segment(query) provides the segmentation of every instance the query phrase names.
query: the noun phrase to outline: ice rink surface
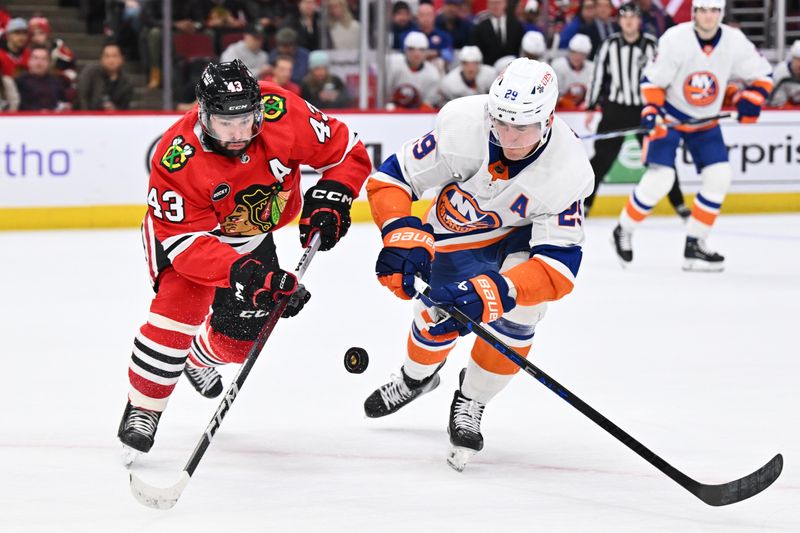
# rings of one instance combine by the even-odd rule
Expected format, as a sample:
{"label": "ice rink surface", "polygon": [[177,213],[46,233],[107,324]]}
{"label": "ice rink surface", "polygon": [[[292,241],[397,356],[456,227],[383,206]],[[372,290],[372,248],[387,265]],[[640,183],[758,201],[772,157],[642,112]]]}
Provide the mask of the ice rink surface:
{"label": "ice rink surface", "polygon": [[[376,283],[372,268],[381,241],[375,227],[359,224],[333,252],[317,254],[305,280],[314,297],[298,318],[281,321],[177,506],[169,512],[146,509],[131,497],[116,434],[128,387],[127,370],[133,336],[144,319],[151,294],[136,230],[1,233],[3,298],[0,308],[3,348],[0,385],[0,532],[209,532],[224,531],[425,532],[434,531],[703,532],[800,531],[800,352],[797,341],[800,313],[800,216],[721,216],[710,243],[729,259],[724,274],[682,273],[683,226],[677,218],[653,218],[634,236],[635,264],[623,272],[608,243],[612,220],[588,220],[584,260],[574,293],[552,305],[537,331],[532,357],[541,368],[676,467],[703,483],[722,483],[750,473],[780,451],[786,464],[778,482],[753,499],[720,509],[706,506],[523,372],[486,409],[483,427],[486,446],[461,475],[445,465],[447,409],[473,339],[463,339],[442,371],[441,387],[387,419],[366,420],[361,409],[364,398],[400,367],[411,309]],[[161,422],[153,452],[140,458],[134,468],[146,482],[173,484],[219,402],[202,398],[182,380]],[[363,375],[347,374],[341,360],[350,345],[367,348],[372,362]],[[295,226],[276,234],[284,268],[292,268],[300,254]],[[225,369],[226,386],[235,369]]]}

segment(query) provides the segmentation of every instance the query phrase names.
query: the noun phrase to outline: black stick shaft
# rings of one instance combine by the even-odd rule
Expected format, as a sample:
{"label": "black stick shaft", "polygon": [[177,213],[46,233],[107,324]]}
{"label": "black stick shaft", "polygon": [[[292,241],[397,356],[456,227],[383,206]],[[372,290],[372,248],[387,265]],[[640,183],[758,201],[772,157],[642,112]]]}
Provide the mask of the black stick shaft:
{"label": "black stick shaft", "polygon": [[[215,413],[189,459],[184,469],[190,476],[193,474],[232,404],[238,394],[276,325],[288,304],[289,298],[282,298],[275,308],[271,310],[266,321],[233,381],[226,392]],[[298,279],[301,279],[308,267],[320,244],[319,235],[315,234],[312,238],[311,242],[304,252],[294,272]]]}
{"label": "black stick shaft", "polygon": [[[710,505],[717,506],[735,503],[759,493],[775,481],[782,470],[783,462],[782,456],[778,454],[760,469],[743,478],[719,485],[708,485],[700,483],[681,472],[585,402],[478,323],[453,306],[445,306],[443,310],[518,366],[641,457],[701,500]],[[426,305],[437,306],[428,296],[430,288],[418,279],[416,287]]]}
{"label": "black stick shaft", "polygon": [[[642,134],[649,133],[650,128],[636,127],[630,127],[611,130],[606,132],[590,134],[581,137],[581,140],[599,140],[613,138],[622,136],[626,136],[630,134]],[[693,118],[682,121],[671,122],[663,124],[668,128],[672,128],[681,125],[695,125],[731,117],[732,113],[724,113],[713,116],[702,118]]]}

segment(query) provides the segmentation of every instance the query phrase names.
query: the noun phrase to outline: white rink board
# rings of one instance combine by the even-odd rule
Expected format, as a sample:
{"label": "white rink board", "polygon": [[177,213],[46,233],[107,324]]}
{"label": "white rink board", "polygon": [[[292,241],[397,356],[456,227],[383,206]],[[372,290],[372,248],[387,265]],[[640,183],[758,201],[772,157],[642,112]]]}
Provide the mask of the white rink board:
{"label": "white rink board", "polygon": [[[149,155],[163,131],[177,119],[178,115],[113,114],[109,115],[14,116],[0,114],[0,208],[62,206],[129,205],[143,203],[146,193]],[[729,146],[734,173],[732,192],[800,192],[800,136],[796,133],[800,124],[800,111],[767,111],[756,125],[741,125],[731,122],[723,123],[724,135]],[[369,149],[375,164],[398,150],[406,140],[418,137],[431,130],[434,122],[434,114],[376,114],[342,113],[338,115],[356,131]],[[585,113],[559,113],[579,135],[588,133],[584,125]],[[697,181],[693,167],[681,159],[678,173],[691,189]],[[613,194],[614,188],[600,188],[600,194]],[[587,152],[593,150],[587,142]]]}

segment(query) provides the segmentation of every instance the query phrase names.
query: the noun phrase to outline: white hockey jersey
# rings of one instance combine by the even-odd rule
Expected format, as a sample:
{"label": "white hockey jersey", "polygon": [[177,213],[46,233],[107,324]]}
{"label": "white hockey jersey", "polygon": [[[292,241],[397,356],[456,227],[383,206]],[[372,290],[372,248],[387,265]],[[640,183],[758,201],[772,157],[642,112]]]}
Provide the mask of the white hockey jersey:
{"label": "white hockey jersey", "polygon": [[463,79],[461,66],[457,67],[448,73],[442,80],[440,84],[441,105],[460,97],[482,94],[487,94],[492,84],[497,76],[495,70],[490,66],[481,64],[476,78],[474,87],[469,86]]}
{"label": "white hockey jersey", "polygon": [[746,79],[749,83],[760,82],[771,88],[771,66],[758,52],[755,47],[740,30],[721,24],[720,29],[710,46],[703,48],[691,21],[669,28],[659,40],[657,56],[645,67],[641,88],[646,100],[651,101],[647,94],[648,90],[656,88],[666,89],[666,109],[669,115],[681,120],[689,118],[703,118],[719,114],[724,98],[726,86],[730,78]]}
{"label": "white hockey jersey", "polygon": [[593,189],[594,175],[580,140],[557,115],[546,138],[531,156],[519,162],[511,162],[507,167],[500,159],[500,149],[489,142],[485,117],[488,95],[477,95],[457,99],[445,105],[438,114],[434,131],[418,139],[406,143],[400,151],[385,161],[378,172],[370,178],[401,187],[415,200],[431,189],[437,195],[425,221],[433,226],[437,253],[482,248],[499,241],[514,231],[529,232],[532,258],[538,258],[573,283],[580,261],[580,246],[584,239],[582,224],[582,201]]}
{"label": "white hockey jersey", "polygon": [[389,98],[404,107],[416,108],[423,103],[435,108],[439,98],[439,84],[442,77],[441,72],[429,62],[424,62],[422,68],[416,71],[412,71],[407,62],[404,54],[391,54],[388,59],[387,80],[387,87]]}
{"label": "white hockey jersey", "polygon": [[559,99],[559,106],[574,109],[579,107],[585,102],[588,91],[591,85],[594,68],[594,62],[586,60],[581,70],[575,70],[570,64],[566,55],[552,60],[551,65],[557,76],[558,81]]}
{"label": "white hockey jersey", "polygon": [[775,66],[774,77],[775,88],[770,98],[770,105],[778,107],[786,104],[795,105],[800,105],[800,73],[792,73],[789,66],[790,61],[785,61]]}

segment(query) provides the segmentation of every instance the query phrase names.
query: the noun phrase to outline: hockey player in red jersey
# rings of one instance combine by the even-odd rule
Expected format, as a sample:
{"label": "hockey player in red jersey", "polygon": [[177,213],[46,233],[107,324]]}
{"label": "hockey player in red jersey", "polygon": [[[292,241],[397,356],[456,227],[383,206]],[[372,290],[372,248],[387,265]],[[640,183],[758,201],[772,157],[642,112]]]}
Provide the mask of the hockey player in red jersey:
{"label": "hockey player in red jersey", "polygon": [[[296,315],[311,296],[292,274],[280,269],[271,232],[289,223],[300,214],[300,241],[304,247],[316,231],[321,235],[320,250],[330,250],[346,233],[350,224],[350,207],[372,168],[366,149],[349,127],[276,85],[257,82],[240,61],[208,65],[197,85],[198,107],[186,114],[164,134],[153,156],[142,237],[155,294],[147,320],[136,336],[128,374],[131,386],[118,434],[124,446],[147,453],[152,446],[159,419],[182,372],[204,397],[219,396],[223,387],[214,366],[242,362],[278,297],[291,297],[283,317]],[[301,198],[299,165],[309,165],[323,175]]]}

